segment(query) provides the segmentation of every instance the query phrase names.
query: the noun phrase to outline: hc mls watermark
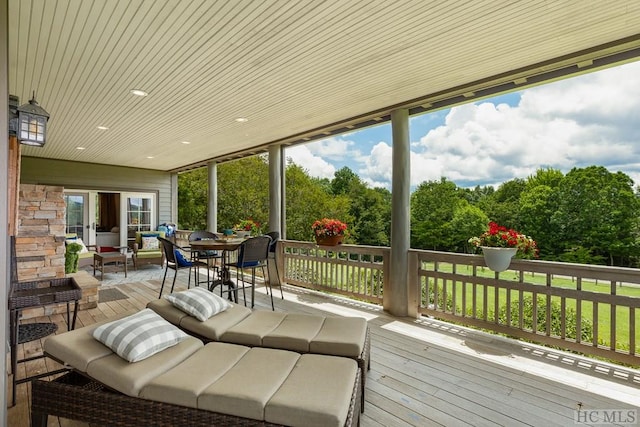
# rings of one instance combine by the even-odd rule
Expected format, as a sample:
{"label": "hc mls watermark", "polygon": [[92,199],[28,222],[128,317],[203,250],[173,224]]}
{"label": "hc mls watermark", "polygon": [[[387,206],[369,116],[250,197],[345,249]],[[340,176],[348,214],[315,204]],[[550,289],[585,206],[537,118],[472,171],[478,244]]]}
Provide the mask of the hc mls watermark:
{"label": "hc mls watermark", "polygon": [[637,425],[639,421],[637,411],[636,409],[596,409],[590,410],[586,409],[574,410],[574,424],[607,425]]}

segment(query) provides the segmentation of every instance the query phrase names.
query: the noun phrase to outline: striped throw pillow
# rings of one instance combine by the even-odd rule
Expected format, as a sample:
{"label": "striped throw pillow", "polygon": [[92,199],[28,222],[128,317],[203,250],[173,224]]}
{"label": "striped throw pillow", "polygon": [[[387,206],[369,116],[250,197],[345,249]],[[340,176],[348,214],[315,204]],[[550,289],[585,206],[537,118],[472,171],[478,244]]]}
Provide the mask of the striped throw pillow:
{"label": "striped throw pillow", "polygon": [[182,292],[173,293],[164,297],[169,301],[177,308],[201,321],[205,321],[211,317],[231,307],[231,304],[226,300],[204,289],[196,287]]}
{"label": "striped throw pillow", "polygon": [[93,337],[108,347],[122,358],[132,362],[140,361],[176,344],[189,336],[150,309],[145,309],[133,315],[100,326],[94,330]]}

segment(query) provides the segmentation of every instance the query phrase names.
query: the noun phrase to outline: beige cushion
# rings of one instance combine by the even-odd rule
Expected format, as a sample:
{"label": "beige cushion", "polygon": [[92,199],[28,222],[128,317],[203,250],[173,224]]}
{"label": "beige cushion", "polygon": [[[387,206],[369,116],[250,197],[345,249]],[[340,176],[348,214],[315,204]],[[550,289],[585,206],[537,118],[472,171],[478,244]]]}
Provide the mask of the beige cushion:
{"label": "beige cushion", "polygon": [[252,346],[261,346],[263,337],[278,327],[287,315],[284,313],[268,311],[254,311],[251,315],[222,334],[220,341]]}
{"label": "beige cushion", "polygon": [[309,352],[309,343],[318,333],[323,325],[325,318],[320,316],[297,314],[288,314],[276,328],[263,337],[262,341],[262,345],[266,347],[276,348],[302,352],[304,353]]}
{"label": "beige cushion", "polygon": [[220,340],[221,335],[251,315],[251,309],[237,304],[230,303],[232,307],[202,322],[190,316],[184,317],[179,324],[181,328],[209,340]]}
{"label": "beige cushion", "polygon": [[354,359],[308,354],[301,356],[295,368],[284,383],[271,398],[265,409],[265,421],[273,423],[295,426],[322,427],[330,426],[337,427],[344,426],[348,413],[358,367]]}
{"label": "beige cushion", "polygon": [[199,394],[227,372],[249,351],[248,347],[222,343],[210,343],[179,365],[154,379],[142,389],[139,396],[147,399],[176,404],[196,408]]}
{"label": "beige cushion", "polygon": [[175,307],[168,301],[164,299],[157,299],[148,303],[146,307],[151,309],[157,313],[161,316],[166,320],[175,325],[180,325],[180,321],[184,318],[189,316],[188,314],[179,309]]}
{"label": "beige cushion", "polygon": [[43,344],[43,351],[56,359],[82,372],[86,372],[88,364],[94,360],[113,354],[111,350],[98,341],[93,338],[92,333],[97,327],[106,322],[103,322],[71,331],[48,337]]}
{"label": "beige cushion", "polygon": [[202,341],[192,337],[188,337],[175,346],[166,349],[154,355],[136,363],[130,363],[114,353],[106,357],[94,360],[88,364],[87,373],[98,381],[124,394],[131,396],[138,396],[141,389],[159,375],[176,366],[203,347]]}
{"label": "beige cushion", "polygon": [[254,419],[262,420],[264,416],[264,407],[286,379],[300,357],[298,353],[281,350],[258,348],[251,348],[240,361],[221,378],[203,391],[198,400],[198,408]]}
{"label": "beige cushion", "polygon": [[359,357],[362,353],[366,335],[367,327],[366,319],[357,317],[327,317],[320,331],[313,339],[310,344],[310,353],[344,356],[355,358]]}

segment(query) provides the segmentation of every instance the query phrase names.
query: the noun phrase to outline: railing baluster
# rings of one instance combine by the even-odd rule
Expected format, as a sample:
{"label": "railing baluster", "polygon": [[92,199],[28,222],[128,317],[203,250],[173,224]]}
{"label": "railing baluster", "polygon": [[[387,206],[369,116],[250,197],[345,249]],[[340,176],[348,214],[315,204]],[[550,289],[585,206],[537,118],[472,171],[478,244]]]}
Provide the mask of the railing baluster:
{"label": "railing baluster", "polygon": [[[615,303],[611,303],[610,306],[610,349],[615,352],[617,339],[616,338],[616,312],[617,308]],[[610,291],[611,295],[616,295],[616,281],[611,281],[610,287]]]}

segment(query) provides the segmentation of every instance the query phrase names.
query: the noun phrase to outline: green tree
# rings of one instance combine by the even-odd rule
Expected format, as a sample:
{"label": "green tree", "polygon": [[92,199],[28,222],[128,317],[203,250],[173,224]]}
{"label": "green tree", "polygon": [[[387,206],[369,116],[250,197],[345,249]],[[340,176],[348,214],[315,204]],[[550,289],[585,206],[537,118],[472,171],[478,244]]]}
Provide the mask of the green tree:
{"label": "green tree", "polygon": [[509,228],[512,228],[520,231],[521,225],[519,219],[520,214],[519,207],[520,194],[526,189],[526,182],[521,179],[514,179],[503,183],[490,197],[484,198],[479,205],[491,220]]}
{"label": "green tree", "polygon": [[543,184],[531,187],[529,185],[526,190],[521,193],[519,208],[520,215],[519,220],[522,227],[521,232],[530,236],[536,240],[540,253],[540,258],[555,259],[556,254],[563,250],[560,231],[556,225],[551,220],[552,215],[557,211],[558,205],[557,190]]}
{"label": "green tree", "polygon": [[220,164],[217,169],[218,195],[218,230],[232,228],[239,221],[243,219],[252,219],[260,224],[266,233],[269,217],[269,191],[268,162],[264,156],[252,156],[233,161]]}
{"label": "green tree", "polygon": [[349,227],[351,239],[355,243],[363,245],[386,245],[390,244],[388,231],[390,218],[390,197],[386,197],[382,189],[375,190],[370,188],[348,167],[344,167],[334,173],[334,178],[331,182],[331,191],[336,196],[347,196],[351,202],[349,212],[353,220]]}
{"label": "green tree", "polygon": [[206,221],[207,217],[208,189],[207,168],[201,168],[186,172],[178,175],[178,228],[188,230],[204,230],[207,226]]}
{"label": "green tree", "polygon": [[289,161],[286,170],[286,194],[287,238],[292,240],[309,241],[313,240],[313,234],[311,227],[315,220],[325,217],[339,219],[351,226],[353,219],[349,213],[350,203],[349,198],[343,195],[337,196],[327,193],[326,188],[322,183],[310,177],[307,171]]}
{"label": "green tree", "polygon": [[449,249],[459,252],[469,253],[473,252],[472,248],[468,241],[470,237],[479,235],[486,230],[489,220],[486,214],[479,208],[470,204],[465,200],[460,200],[453,213],[453,217],[450,224],[451,236],[454,247]]}
{"label": "green tree", "polygon": [[440,181],[429,181],[421,183],[411,196],[411,246],[415,248],[437,250],[447,250],[453,246],[453,242],[451,230],[451,222],[453,218],[455,209],[462,197],[461,193],[455,183],[443,177]]}
{"label": "green tree", "polygon": [[602,166],[591,166],[583,169],[574,168],[564,178],[558,188],[559,207],[550,220],[560,229],[561,241],[565,243],[564,251],[571,251],[579,247],[587,249],[592,257],[592,262],[605,258],[610,265],[627,265],[631,257],[638,254],[638,217],[640,213],[640,203],[633,189],[633,181],[623,172],[612,173]]}

